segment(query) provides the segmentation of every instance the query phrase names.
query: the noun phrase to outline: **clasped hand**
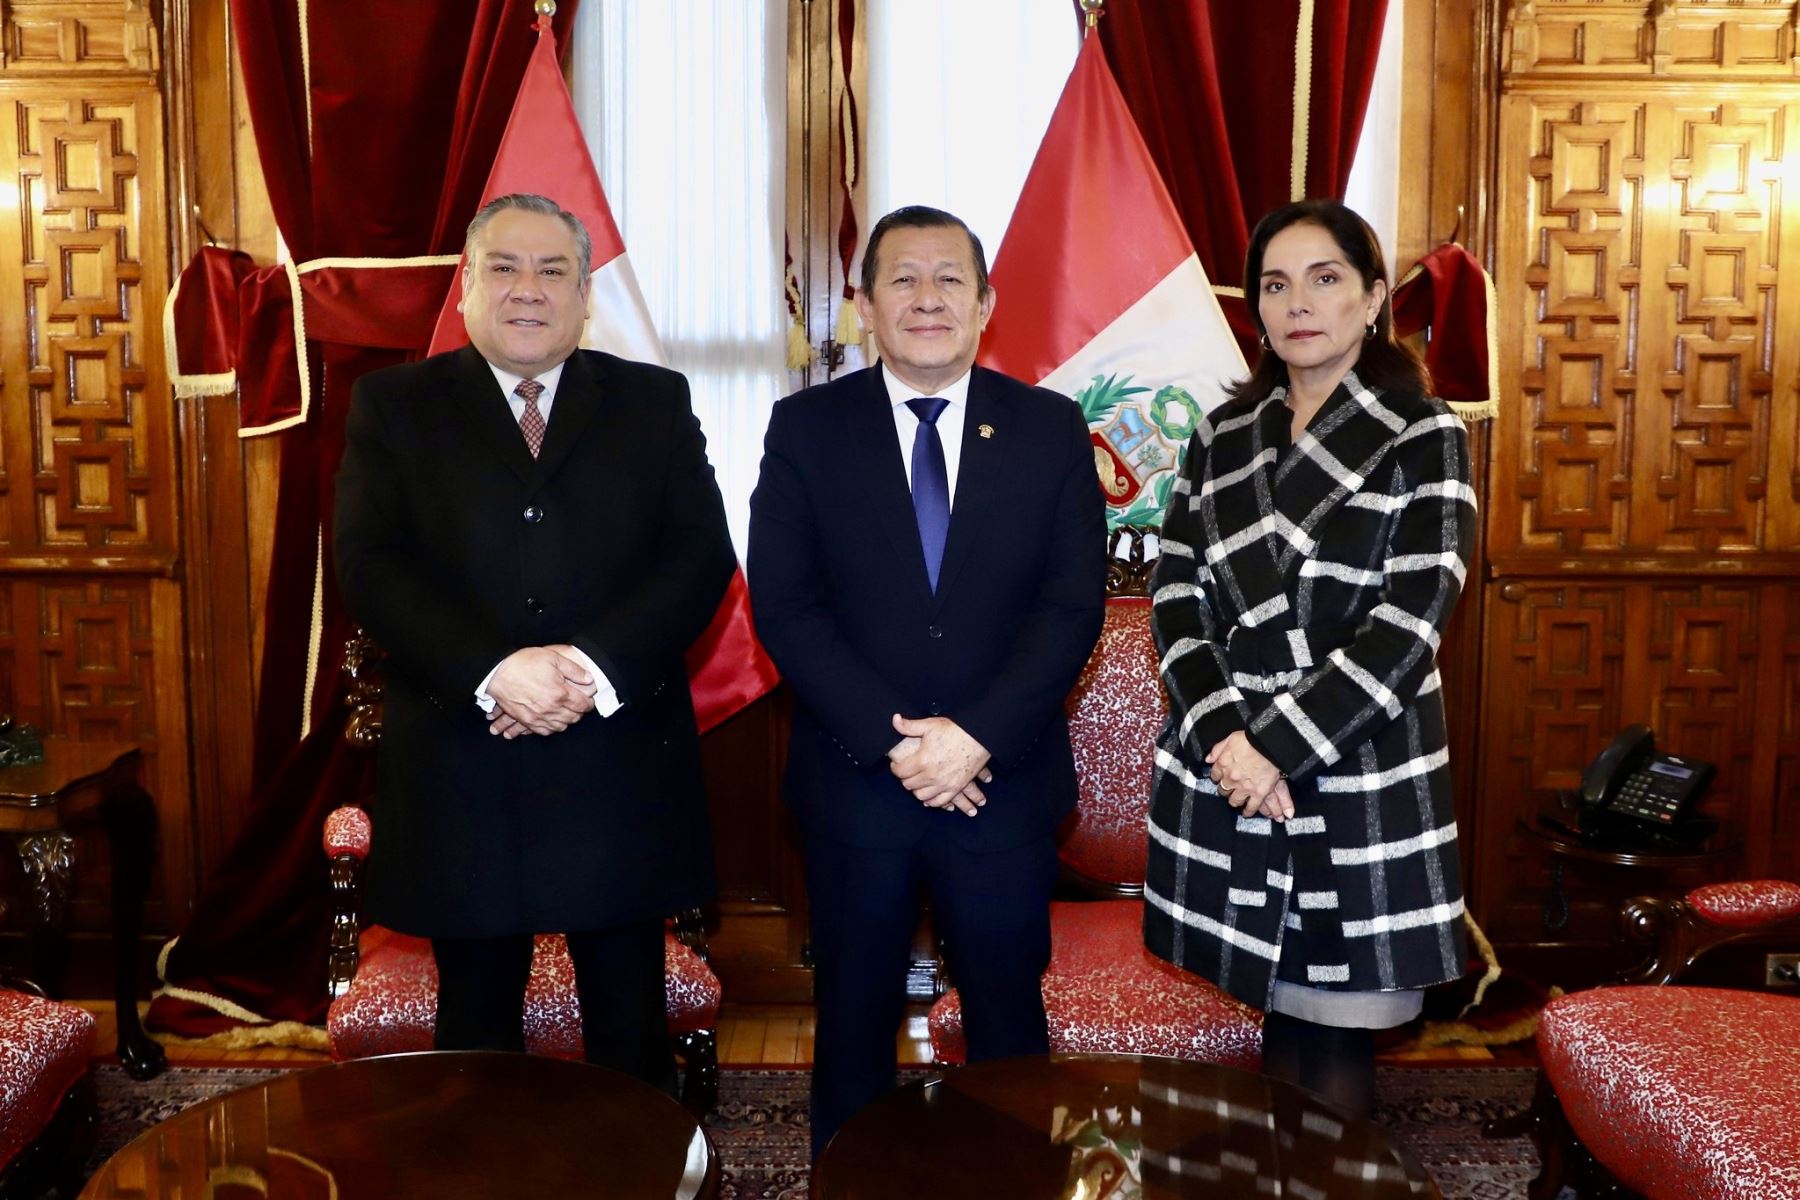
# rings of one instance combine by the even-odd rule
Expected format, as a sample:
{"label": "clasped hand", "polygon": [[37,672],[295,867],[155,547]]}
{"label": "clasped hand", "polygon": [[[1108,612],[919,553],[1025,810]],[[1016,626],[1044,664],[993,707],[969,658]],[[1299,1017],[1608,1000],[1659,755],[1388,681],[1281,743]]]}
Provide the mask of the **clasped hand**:
{"label": "clasped hand", "polygon": [[1257,750],[1240,729],[1216,744],[1206,757],[1211,779],[1234,808],[1240,808],[1244,817],[1263,815],[1277,821],[1283,821],[1294,815],[1294,805],[1286,780],[1278,768]]}
{"label": "clasped hand", "polygon": [[488,715],[490,734],[512,739],[525,734],[549,735],[566,730],[593,708],[597,684],[589,672],[575,660],[573,647],[565,644],[519,649],[502,661],[489,681],[487,691],[497,704]]}
{"label": "clasped hand", "polygon": [[992,775],[986,766],[990,756],[988,750],[951,720],[942,716],[911,720],[894,713],[892,727],[903,737],[888,753],[892,773],[925,807],[954,808],[972,818],[987,801],[977,782],[992,782]]}

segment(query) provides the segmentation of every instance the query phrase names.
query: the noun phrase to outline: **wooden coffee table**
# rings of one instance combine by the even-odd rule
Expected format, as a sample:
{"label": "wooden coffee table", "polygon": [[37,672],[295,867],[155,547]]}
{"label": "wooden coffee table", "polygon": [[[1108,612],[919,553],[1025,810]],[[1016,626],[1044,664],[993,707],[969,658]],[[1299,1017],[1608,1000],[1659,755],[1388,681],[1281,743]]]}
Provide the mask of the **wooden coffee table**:
{"label": "wooden coffee table", "polygon": [[537,1056],[474,1052],[435,1052],[372,1058],[294,1072],[194,1105],[153,1128],[108,1160],[80,1195],[86,1200],[184,1200],[205,1196],[264,1196],[276,1200],[390,1200],[397,1197],[430,1197],[434,1200],[515,1200],[519,1197],[619,1196],[703,1200],[717,1195],[718,1165],[710,1145],[691,1115],[672,1099],[641,1081],[599,1067]]}
{"label": "wooden coffee table", "polygon": [[1439,1196],[1429,1176],[1372,1123],[1348,1118],[1325,1101],[1299,1088],[1247,1072],[1195,1062],[1139,1056],[1056,1055],[971,1064],[898,1089],[850,1119],[833,1139],[814,1170],[815,1200],[879,1200],[918,1197],[1029,1200],[1119,1194],[1108,1190],[1122,1172],[1136,1176],[1144,1197],[1262,1198],[1276,1194],[1376,1200]]}

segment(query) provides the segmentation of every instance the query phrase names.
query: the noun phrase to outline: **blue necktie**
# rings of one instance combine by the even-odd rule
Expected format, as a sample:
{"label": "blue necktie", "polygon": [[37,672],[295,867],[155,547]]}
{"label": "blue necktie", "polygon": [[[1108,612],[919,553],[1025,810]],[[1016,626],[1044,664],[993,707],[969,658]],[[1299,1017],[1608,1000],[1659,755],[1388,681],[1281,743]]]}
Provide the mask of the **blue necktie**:
{"label": "blue necktie", "polygon": [[936,422],[949,402],[942,397],[920,397],[906,402],[919,421],[912,449],[911,464],[911,487],[914,508],[931,588],[936,591],[950,517],[950,501],[946,460]]}

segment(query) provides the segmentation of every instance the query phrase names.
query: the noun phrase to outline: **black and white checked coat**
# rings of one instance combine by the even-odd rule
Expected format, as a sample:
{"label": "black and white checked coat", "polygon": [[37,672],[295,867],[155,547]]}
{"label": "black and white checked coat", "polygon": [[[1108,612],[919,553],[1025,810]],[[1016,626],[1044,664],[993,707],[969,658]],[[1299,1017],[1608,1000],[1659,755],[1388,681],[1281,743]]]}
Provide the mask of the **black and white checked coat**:
{"label": "black and white checked coat", "polygon": [[[1367,390],[1351,373],[1292,447],[1284,388],[1249,413],[1223,407],[1206,416],[1194,435],[1167,511],[1153,584],[1153,625],[1172,716],[1158,743],[1149,826],[1146,938],[1150,950],[1266,1010],[1277,978],[1346,992],[1418,988],[1459,976],[1464,968],[1463,906],[1436,649],[1463,585],[1475,518],[1465,430],[1442,401]],[[1239,729],[1287,775],[1296,815],[1285,823],[1240,818],[1211,782],[1204,757],[1215,744]]]}

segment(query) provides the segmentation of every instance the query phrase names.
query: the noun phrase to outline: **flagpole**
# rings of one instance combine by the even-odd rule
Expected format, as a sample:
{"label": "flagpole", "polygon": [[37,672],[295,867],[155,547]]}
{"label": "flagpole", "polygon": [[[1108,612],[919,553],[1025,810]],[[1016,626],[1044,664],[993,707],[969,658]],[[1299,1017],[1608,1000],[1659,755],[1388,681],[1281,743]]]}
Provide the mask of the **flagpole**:
{"label": "flagpole", "polygon": [[534,24],[534,29],[540,34],[550,31],[552,19],[558,10],[556,0],[535,0],[534,9],[538,15],[538,19]]}
{"label": "flagpole", "polygon": [[1079,0],[1085,19],[1084,39],[1092,33],[1096,27],[1100,18],[1104,13],[1105,0]]}

